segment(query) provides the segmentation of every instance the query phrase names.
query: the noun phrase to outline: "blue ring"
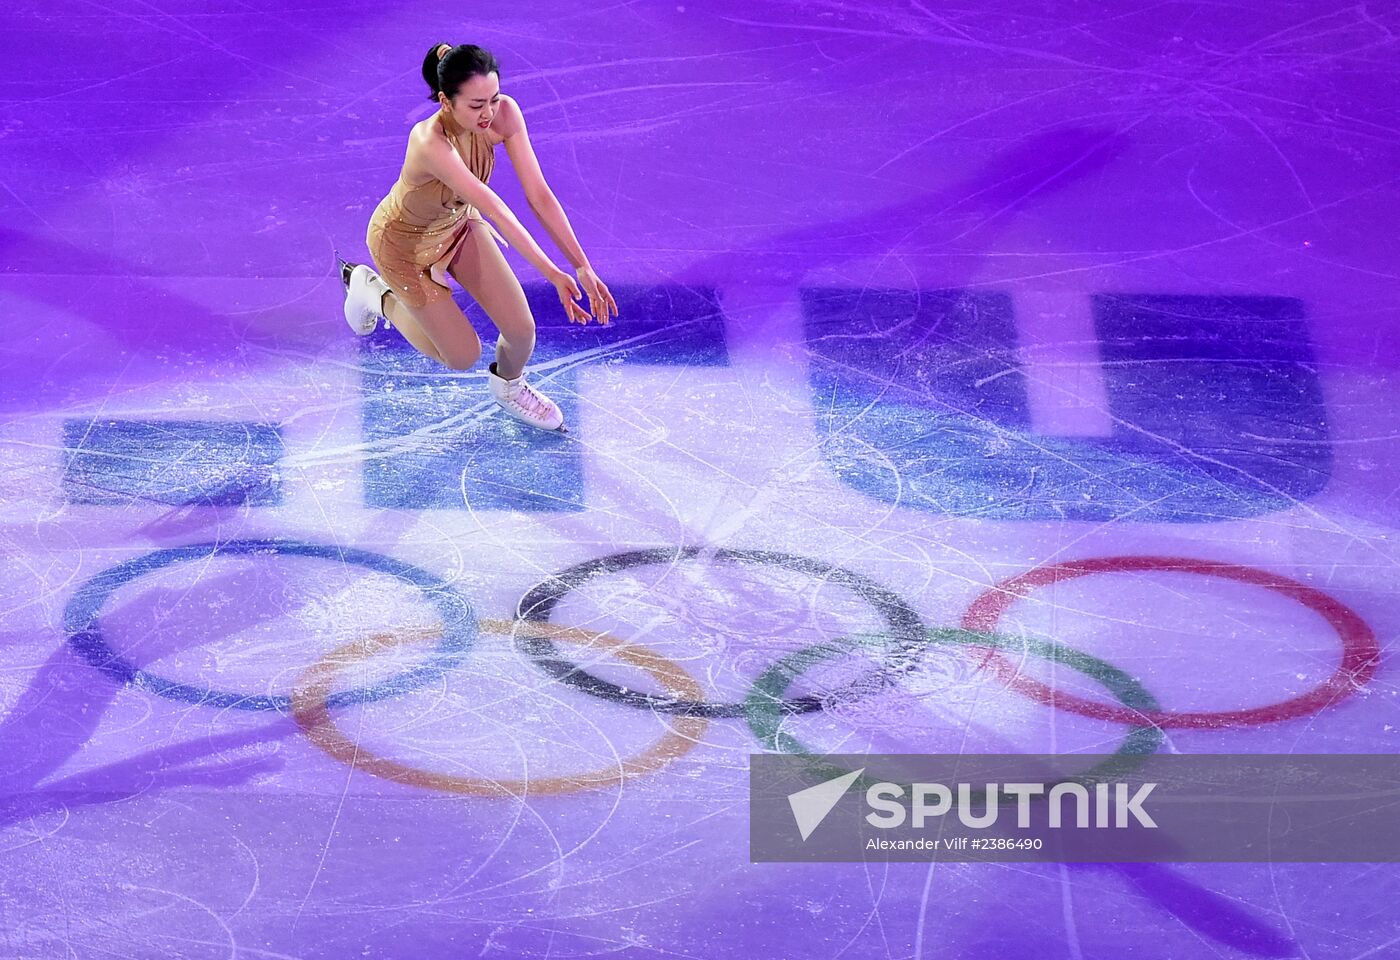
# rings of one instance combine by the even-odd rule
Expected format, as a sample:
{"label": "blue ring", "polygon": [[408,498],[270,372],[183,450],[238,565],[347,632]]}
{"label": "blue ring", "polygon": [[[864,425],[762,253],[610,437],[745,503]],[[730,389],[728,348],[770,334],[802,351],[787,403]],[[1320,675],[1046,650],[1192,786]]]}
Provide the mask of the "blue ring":
{"label": "blue ring", "polygon": [[333,707],[374,702],[410,690],[441,676],[478,636],[478,620],[469,602],[442,579],[415,566],[384,555],[362,550],[287,539],[251,539],[189,545],[159,550],[106,569],[86,582],[75,592],[64,610],[64,626],[69,644],[90,663],[119,681],[176,701],[223,708],[291,713],[290,695],[250,695],[197,687],[166,679],[144,671],[114,651],[103,636],[98,623],[102,606],[117,588],[151,572],[176,563],[218,555],[256,555],[265,553],[303,556],[340,561],[384,573],[419,588],[442,616],[443,635],[431,662],[371,686],[335,693],[326,702]]}

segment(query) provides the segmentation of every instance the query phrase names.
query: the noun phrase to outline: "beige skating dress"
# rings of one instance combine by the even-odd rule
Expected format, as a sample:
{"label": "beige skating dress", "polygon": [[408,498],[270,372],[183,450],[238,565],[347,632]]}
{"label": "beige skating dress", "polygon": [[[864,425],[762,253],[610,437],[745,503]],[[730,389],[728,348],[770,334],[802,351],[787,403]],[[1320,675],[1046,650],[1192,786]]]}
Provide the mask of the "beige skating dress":
{"label": "beige skating dress", "polygon": [[[505,241],[474,207],[455,195],[448,185],[435,178],[416,186],[404,182],[402,170],[399,179],[372,215],[367,232],[367,245],[378,271],[404,304],[414,309],[451,296],[446,270],[472,229],[487,229],[495,240],[505,246]],[[435,119],[470,171],[484,183],[489,182],[495,163],[494,149],[485,131],[463,129],[447,113],[439,112]]]}

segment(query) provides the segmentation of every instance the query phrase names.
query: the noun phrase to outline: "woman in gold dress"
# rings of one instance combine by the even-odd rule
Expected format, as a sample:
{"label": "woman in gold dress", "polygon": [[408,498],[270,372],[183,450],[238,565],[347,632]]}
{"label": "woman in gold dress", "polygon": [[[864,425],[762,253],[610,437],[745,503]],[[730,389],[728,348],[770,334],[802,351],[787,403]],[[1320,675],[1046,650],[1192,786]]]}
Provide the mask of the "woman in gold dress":
{"label": "woman in gold dress", "polygon": [[[482,355],[482,344],[446,286],[450,274],[483,309],[500,332],[488,374],[492,397],[514,417],[546,429],[564,429],[559,407],[526,380],[525,368],[535,346],[535,324],[520,284],[497,245],[509,241],[554,285],[569,320],[580,323],[618,316],[615,299],[590,264],[560,204],[544,178],[529,139],[521,107],[500,91],[498,61],[488,52],[474,45],[438,44],[426,55],[422,73],[441,109],[412,128],[400,177],[372,215],[366,238],[377,272],[366,264],[339,263],[346,290],[345,316],[353,331],[363,336],[373,331],[381,317],[398,329],[417,350],[455,370],[470,369]],[[504,144],[532,210],[576,271],[577,279],[553,263],[489,184],[498,144]],[[586,292],[590,309],[579,302]]]}

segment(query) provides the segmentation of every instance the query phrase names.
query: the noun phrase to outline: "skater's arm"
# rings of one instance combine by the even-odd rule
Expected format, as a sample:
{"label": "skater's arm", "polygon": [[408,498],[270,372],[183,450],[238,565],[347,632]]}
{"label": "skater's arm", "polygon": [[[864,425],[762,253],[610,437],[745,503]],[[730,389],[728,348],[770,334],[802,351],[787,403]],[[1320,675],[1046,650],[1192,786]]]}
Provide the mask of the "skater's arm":
{"label": "skater's arm", "polygon": [[618,311],[615,299],[593,269],[560,203],[545,179],[530,141],[522,110],[513,98],[503,95],[496,125],[503,135],[506,148],[531,209],[556,245],[576,270],[594,315],[606,324],[609,314],[617,317]]}
{"label": "skater's arm", "polygon": [[495,124],[505,136],[504,145],[515,169],[529,205],[556,245],[575,269],[589,267],[589,262],[560,203],[545,179],[529,138],[523,113],[513,98],[502,95],[500,113]]}

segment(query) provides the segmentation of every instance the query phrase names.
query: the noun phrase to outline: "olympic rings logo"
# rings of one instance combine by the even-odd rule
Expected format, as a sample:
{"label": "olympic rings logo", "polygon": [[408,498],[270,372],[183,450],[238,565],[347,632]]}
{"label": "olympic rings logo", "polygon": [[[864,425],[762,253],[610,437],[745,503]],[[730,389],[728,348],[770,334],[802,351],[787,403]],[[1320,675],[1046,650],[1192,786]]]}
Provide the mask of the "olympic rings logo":
{"label": "olympic rings logo", "polygon": [[[1379,668],[1380,650],[1376,635],[1362,618],[1334,597],[1290,578],[1251,567],[1175,557],[1125,556],[1088,559],[1041,566],[987,588],[968,608],[958,629],[930,629],[904,599],[861,574],[807,557],[773,551],[678,547],[631,551],[588,561],[545,579],[522,597],[514,621],[478,621],[470,604],[447,581],[404,562],[368,551],[282,539],[197,544],[157,551],[100,572],[75,591],[63,614],[68,642],[84,659],[116,680],[182,703],[289,713],[310,742],[335,759],[382,779],[444,792],[487,797],[556,794],[614,786],[658,770],[695,747],[712,718],[743,718],[766,750],[806,754],[812,751],[781,728],[782,718],[819,710],[831,699],[866,695],[896,682],[932,644],[962,649],[1014,690],[1048,705],[1130,727],[1109,765],[1156,752],[1168,727],[1215,728],[1254,726],[1318,713],[1365,687]],[[371,635],[341,646],[304,670],[290,696],[253,695],[203,688],[157,676],[128,661],[110,646],[100,630],[101,610],[115,589],[169,565],[221,555],[290,555],[332,560],[387,574],[418,590],[438,612],[440,623],[431,629]],[[1316,688],[1271,706],[1216,712],[1164,711],[1140,681],[1098,658],[1059,643],[998,633],[995,629],[1012,604],[1044,586],[1096,573],[1171,572],[1218,578],[1263,587],[1320,615],[1337,634],[1341,648],[1336,670]],[[665,718],[665,733],[639,753],[604,770],[521,780],[461,777],[423,770],[372,753],[336,726],[335,710],[400,695],[440,677],[463,661],[481,631],[506,636],[546,675],[590,695],[651,712]],[[784,656],[759,677],[744,702],[705,701],[701,685],[678,664],[635,642],[551,623],[551,615],[564,595],[593,579],[632,568],[694,559],[773,567],[819,577],[854,591],[888,624],[888,633],[850,638]],[[787,697],[787,691],[801,674],[820,662],[864,649],[882,653],[881,668],[842,689],[819,696]],[[429,662],[366,688],[335,690],[346,668],[419,640],[435,642]],[[1021,673],[1006,653],[1017,652],[1065,665],[1101,683],[1119,703],[1112,705],[1061,693]],[[593,675],[559,651],[560,642],[605,653],[652,676],[664,695],[623,688]],[[1104,775],[1092,769],[1083,778]]]}
{"label": "olympic rings logo", "polygon": [[[292,696],[293,717],[314,745],[349,766],[385,779],[450,793],[496,797],[556,794],[611,786],[658,769],[688,752],[698,743],[708,724],[707,718],[695,716],[667,717],[667,732],[644,751],[612,767],[584,773],[518,780],[462,777],[421,770],[370,753],[364,745],[346,736],[335,723],[328,703],[336,679],[345,667],[416,639],[436,637],[436,630],[416,638],[413,633],[379,634],[341,647],[305,671]],[[636,643],[626,643],[607,634],[549,625],[543,627],[528,625],[527,631],[590,648],[608,651],[623,662],[641,669],[678,697],[697,698],[701,691],[699,684],[677,664]],[[516,625],[509,621],[485,621],[481,626],[488,632],[512,636]]]}

